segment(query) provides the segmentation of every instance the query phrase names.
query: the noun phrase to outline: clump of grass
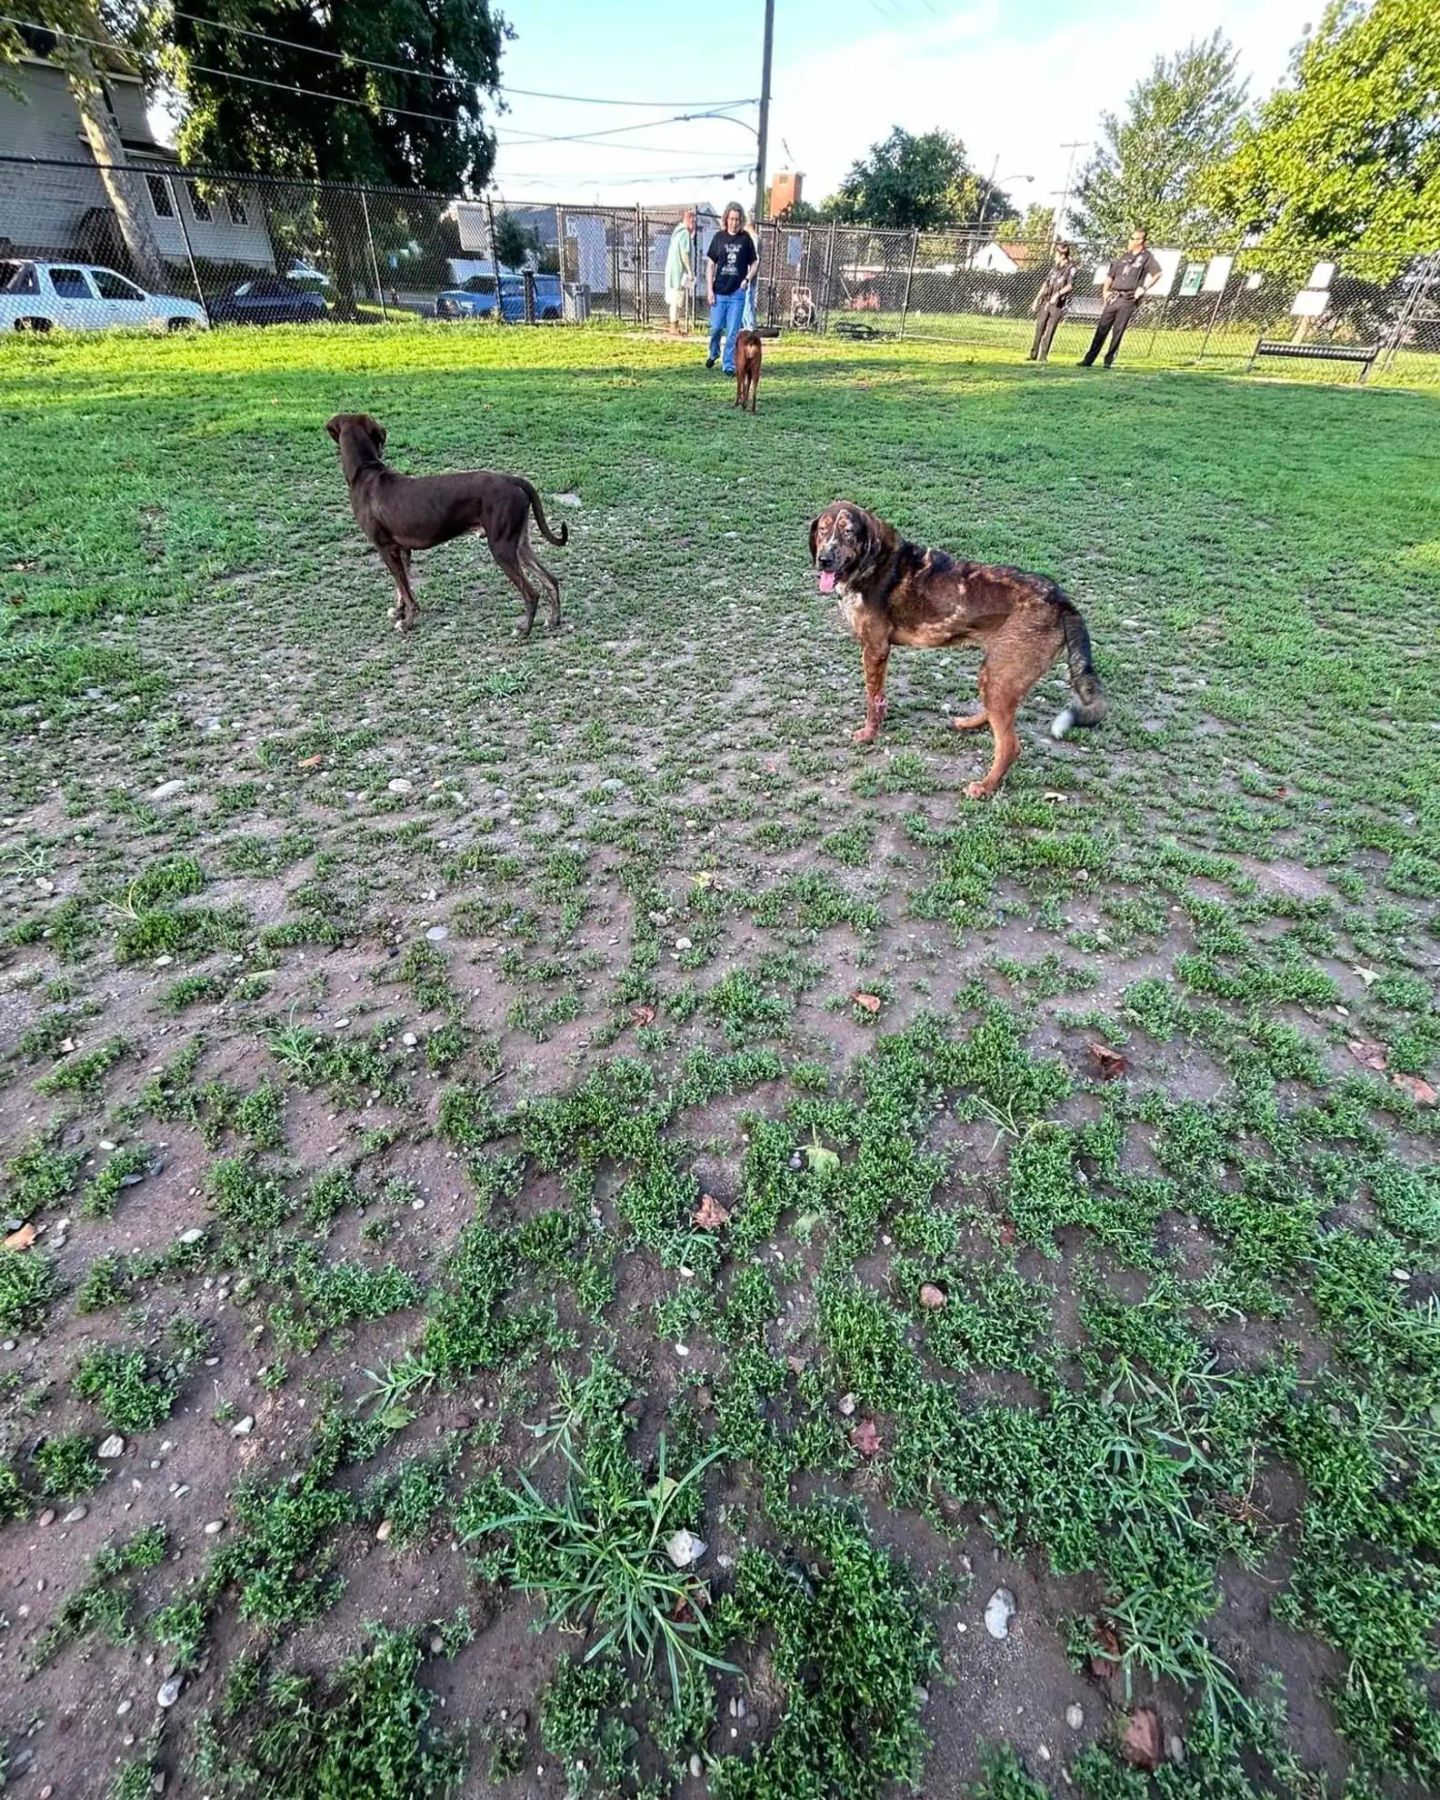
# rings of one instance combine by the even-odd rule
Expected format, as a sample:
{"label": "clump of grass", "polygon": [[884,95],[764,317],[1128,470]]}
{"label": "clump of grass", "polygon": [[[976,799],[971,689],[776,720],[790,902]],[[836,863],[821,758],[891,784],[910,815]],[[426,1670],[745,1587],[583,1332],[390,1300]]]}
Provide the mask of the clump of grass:
{"label": "clump of grass", "polygon": [[201,1353],[208,1347],[208,1335],[202,1328],[186,1324],[173,1331],[169,1356],[159,1360],[145,1350],[114,1345],[90,1349],[81,1357],[72,1380],[72,1390],[78,1399],[92,1401],[106,1424],[119,1433],[133,1434],[152,1429],[170,1416],[184,1380]]}
{"label": "clump of grass", "polygon": [[86,1185],[81,1196],[80,1209],[84,1217],[108,1217],[113,1211],[120,1192],[126,1187],[132,1185],[150,1169],[154,1160],[154,1153],[141,1143],[121,1147],[111,1154],[104,1166]]}
{"label": "clump of grass", "polygon": [[155,1524],[141,1530],[126,1543],[107,1545],[96,1554],[87,1580],[65,1600],[54,1620],[39,1639],[33,1656],[37,1666],[47,1663],[64,1644],[97,1633],[116,1646],[133,1640],[133,1582],[125,1583],[120,1578],[153,1569],[163,1562],[167,1547],[167,1535],[163,1525]]}
{"label": "clump of grass", "polygon": [[575,1410],[551,1434],[551,1441],[569,1468],[561,1499],[548,1502],[523,1471],[516,1490],[496,1482],[472,1495],[457,1518],[463,1540],[472,1544],[504,1534],[508,1545],[485,1558],[493,1577],[544,1599],[548,1623],[597,1633],[584,1658],[590,1661],[612,1647],[648,1672],[662,1661],[677,1702],[686,1676],[699,1667],[728,1668],[708,1646],[711,1635],[702,1580],[693,1568],[677,1568],[665,1551],[666,1540],[697,1520],[702,1477],[723,1452],[716,1450],[694,1462],[678,1478],[667,1471],[665,1438],[659,1438],[654,1482],[645,1482],[611,1423],[608,1429],[595,1404],[601,1393],[615,1391],[614,1373],[603,1369],[589,1377]]}
{"label": "clump of grass", "polygon": [[93,1438],[83,1433],[70,1433],[44,1439],[36,1448],[32,1458],[42,1493],[51,1498],[73,1500],[87,1495],[100,1485],[104,1472],[96,1456]]}
{"label": "clump of grass", "polygon": [[435,1732],[430,1722],[436,1698],[418,1678],[423,1656],[414,1633],[381,1631],[361,1650],[324,1677],[280,1670],[266,1677],[258,1665],[243,1665],[244,1680],[233,1679],[218,1715],[207,1714],[198,1728],[194,1767],[197,1778],[245,1800],[317,1800],[321,1797],[363,1796],[399,1800],[444,1800],[457,1786],[467,1760],[460,1736]]}
{"label": "clump of grass", "polygon": [[58,1290],[53,1260],[31,1251],[8,1250],[0,1247],[0,1330],[10,1335],[39,1328]]}

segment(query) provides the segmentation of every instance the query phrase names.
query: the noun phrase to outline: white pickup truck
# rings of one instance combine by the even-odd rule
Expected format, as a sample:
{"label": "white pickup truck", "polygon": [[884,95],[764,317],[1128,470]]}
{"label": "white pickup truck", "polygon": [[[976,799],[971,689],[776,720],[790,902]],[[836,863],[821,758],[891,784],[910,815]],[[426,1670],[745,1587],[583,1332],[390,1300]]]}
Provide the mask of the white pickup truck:
{"label": "white pickup truck", "polygon": [[205,327],[209,322],[203,309],[196,303],[175,296],[147,293],[123,275],[100,265],[23,260],[0,262],[0,331],[48,331],[53,328],[96,329],[120,327],[174,330]]}

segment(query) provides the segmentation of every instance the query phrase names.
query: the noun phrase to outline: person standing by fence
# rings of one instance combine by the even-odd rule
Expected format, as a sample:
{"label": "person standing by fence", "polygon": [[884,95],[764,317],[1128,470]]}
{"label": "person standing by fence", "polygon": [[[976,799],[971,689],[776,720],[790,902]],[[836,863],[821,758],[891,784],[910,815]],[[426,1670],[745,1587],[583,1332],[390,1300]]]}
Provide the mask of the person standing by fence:
{"label": "person standing by fence", "polygon": [[1037,315],[1035,335],[1027,360],[1047,362],[1053,338],[1068,306],[1075,283],[1077,272],[1070,245],[1062,240],[1057,246],[1057,260],[1041,284],[1032,309]]}
{"label": "person standing by fence", "polygon": [[1161,276],[1161,265],[1148,249],[1148,233],[1140,227],[1132,235],[1127,251],[1109,264],[1102,287],[1102,308],[1092,342],[1079,366],[1092,367],[1108,335],[1111,341],[1103,359],[1106,369],[1112,366],[1127,327],[1143,299]]}
{"label": "person standing by fence", "polygon": [[690,329],[694,281],[693,246],[696,223],[696,211],[688,206],[671,233],[665,268],[666,301],[669,311],[669,335],[679,335],[682,329],[687,333]]}
{"label": "person standing by fence", "polygon": [[743,327],[747,290],[758,255],[753,240],[744,228],[744,209],[733,201],[725,210],[721,229],[714,234],[707,252],[707,282],[711,327],[706,367],[711,369],[720,356],[722,336],[724,341],[723,373],[734,375],[735,338]]}

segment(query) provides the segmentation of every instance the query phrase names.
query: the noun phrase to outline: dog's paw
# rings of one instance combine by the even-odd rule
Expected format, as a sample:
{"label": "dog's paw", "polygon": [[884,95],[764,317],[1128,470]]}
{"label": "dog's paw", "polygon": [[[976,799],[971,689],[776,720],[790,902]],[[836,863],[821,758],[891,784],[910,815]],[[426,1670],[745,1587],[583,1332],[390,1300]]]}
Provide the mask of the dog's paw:
{"label": "dog's paw", "polygon": [[984,781],[975,781],[966,785],[965,792],[967,798],[974,800],[989,798],[992,791]]}
{"label": "dog's paw", "polygon": [[853,741],[858,744],[866,744],[874,741],[878,735],[878,728],[870,725],[866,725],[856,730],[853,734]]}

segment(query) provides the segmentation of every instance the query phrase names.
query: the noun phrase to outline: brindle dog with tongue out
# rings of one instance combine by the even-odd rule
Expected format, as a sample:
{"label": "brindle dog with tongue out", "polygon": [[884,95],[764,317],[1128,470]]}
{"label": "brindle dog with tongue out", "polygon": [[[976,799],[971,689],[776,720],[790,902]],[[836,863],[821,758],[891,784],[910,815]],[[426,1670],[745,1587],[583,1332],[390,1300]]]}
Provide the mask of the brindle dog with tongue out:
{"label": "brindle dog with tongue out", "polygon": [[1072,727],[1097,725],[1106,712],[1106,696],[1095,672],[1087,628],[1073,601],[1051,579],[1007,566],[971,562],[903,540],[892,527],[853,501],[835,501],[810,524],[810,547],[821,593],[838,595],[842,619],[861,647],[867,695],[866,720],[855,736],[859,743],[876,738],[886,713],[885,678],[892,645],[934,648],[973,645],[984,651],[979,673],[980,710],[952,723],[960,731],[990,727],[994,744],[993,763],[984,778],[966,786],[970,799],[992,796],[1021,751],[1014,723],[1020,703],[1064,650],[1075,697],[1052,721],[1052,735],[1062,739]]}

